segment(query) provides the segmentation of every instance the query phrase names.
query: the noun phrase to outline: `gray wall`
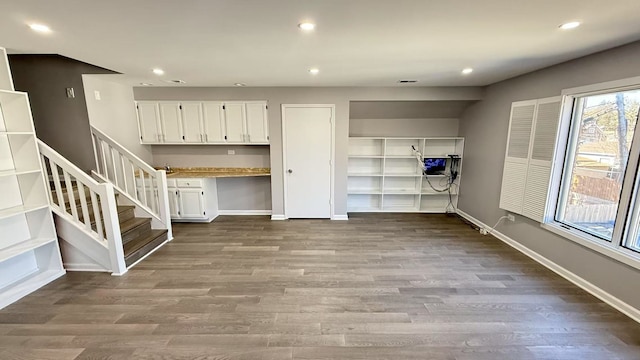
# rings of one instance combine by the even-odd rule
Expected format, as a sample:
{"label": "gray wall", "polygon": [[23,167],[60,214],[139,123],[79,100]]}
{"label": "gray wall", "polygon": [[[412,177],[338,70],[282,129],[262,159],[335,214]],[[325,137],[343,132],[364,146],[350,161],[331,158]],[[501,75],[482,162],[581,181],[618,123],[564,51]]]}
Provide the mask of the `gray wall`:
{"label": "gray wall", "polygon": [[[36,133],[39,138],[83,170],[88,171],[94,168],[94,160],[87,109],[84,94],[82,74],[96,74],[115,73],[108,70],[58,55],[9,55],[9,61],[16,90],[28,92],[31,105]],[[67,86],[74,88],[76,98],[67,98],[66,91]]]}
{"label": "gray wall", "polygon": [[[201,145],[154,145],[152,148],[154,166],[193,167],[243,167],[266,168],[270,168],[270,162],[269,147],[260,145],[252,146]],[[228,150],[236,151],[234,155],[228,155]]]}
{"label": "gray wall", "polygon": [[459,88],[450,87],[430,88],[419,87],[401,88],[397,87],[389,88],[310,88],[290,88],[286,87],[272,88],[240,88],[138,87],[134,89],[135,100],[267,100],[269,104],[270,137],[271,141],[270,151],[272,208],[273,214],[280,215],[284,214],[283,193],[281,104],[336,104],[336,139],[335,150],[336,156],[335,173],[335,215],[345,215],[347,208],[347,159],[349,128],[349,101],[416,101],[439,100],[479,100],[482,96],[482,89],[477,87]]}
{"label": "gray wall", "polygon": [[[562,89],[636,76],[640,75],[640,41],[632,44],[565,63],[492,85],[487,88],[484,100],[470,107],[461,117],[460,135],[465,137],[464,175],[460,188],[459,208],[487,224],[494,224],[505,212],[498,208],[511,102],[560,95]],[[497,229],[506,235],[640,310],[640,293],[637,288],[640,283],[640,271],[610,259],[602,255],[542,229],[539,224],[518,216],[515,223],[502,225]]]}
{"label": "gray wall", "polygon": [[362,119],[357,119],[351,118],[349,125],[349,136],[391,137],[396,136],[400,137],[405,136],[435,137],[442,136],[458,136],[459,119]]}
{"label": "gray wall", "polygon": [[271,210],[272,203],[271,194],[271,181],[269,176],[262,177],[219,178],[217,178],[218,196],[218,204],[219,210]]}
{"label": "gray wall", "polygon": [[[151,146],[140,144],[132,87],[122,81],[123,75],[83,75],[84,92],[90,125],[103,132],[147,163],[152,163]],[[100,101],[95,98],[95,91],[100,92]]]}
{"label": "gray wall", "polygon": [[[153,166],[192,167],[241,167],[270,168],[269,146],[252,146],[194,145],[193,145],[162,145],[153,147]],[[253,177],[249,178],[217,178],[218,206],[220,210],[271,210],[272,205],[270,177]],[[228,150],[234,150],[236,155],[228,155]]]}

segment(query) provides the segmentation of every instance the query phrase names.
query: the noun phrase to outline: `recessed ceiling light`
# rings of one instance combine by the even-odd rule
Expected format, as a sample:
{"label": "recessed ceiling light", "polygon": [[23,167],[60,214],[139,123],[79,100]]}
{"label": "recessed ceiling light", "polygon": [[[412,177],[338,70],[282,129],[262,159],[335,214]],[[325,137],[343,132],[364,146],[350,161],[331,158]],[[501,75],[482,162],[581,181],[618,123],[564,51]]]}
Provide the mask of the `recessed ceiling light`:
{"label": "recessed ceiling light", "polygon": [[244,83],[235,83],[234,86],[239,87],[244,87],[247,85]]}
{"label": "recessed ceiling light", "polygon": [[560,29],[565,30],[575,29],[581,25],[581,23],[577,21],[571,21],[573,22],[568,22],[563,24],[559,26]]}
{"label": "recessed ceiling light", "polygon": [[314,23],[308,22],[305,22],[298,24],[298,26],[301,30],[306,31],[310,31],[314,30],[316,26]]}
{"label": "recessed ceiling light", "polygon": [[143,86],[153,86],[153,84],[151,83],[141,82],[140,85]]}
{"label": "recessed ceiling light", "polygon": [[473,71],[473,69],[471,68],[466,68],[462,70],[462,74],[467,75],[472,73]]}
{"label": "recessed ceiling light", "polygon": [[163,70],[159,68],[155,68],[152,70],[154,74],[159,75],[163,75],[165,73],[164,70]]}
{"label": "recessed ceiling light", "polygon": [[316,75],[321,71],[317,68],[311,68],[310,70],[309,68],[309,73],[313,75]]}
{"label": "recessed ceiling light", "polygon": [[34,31],[41,33],[50,33],[51,31],[51,30],[48,26],[43,24],[33,23],[34,24],[29,24],[29,27]]}

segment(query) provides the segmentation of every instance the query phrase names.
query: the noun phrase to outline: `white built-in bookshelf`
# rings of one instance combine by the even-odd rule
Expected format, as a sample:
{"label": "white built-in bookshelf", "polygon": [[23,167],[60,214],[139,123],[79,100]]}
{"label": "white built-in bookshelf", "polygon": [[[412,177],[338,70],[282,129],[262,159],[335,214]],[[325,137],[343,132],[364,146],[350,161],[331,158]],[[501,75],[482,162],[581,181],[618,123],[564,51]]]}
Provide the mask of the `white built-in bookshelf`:
{"label": "white built-in bookshelf", "polygon": [[0,309],[64,274],[52,213],[49,207],[48,194],[38,151],[30,107],[27,94],[14,91],[5,51],[0,47],[0,189],[1,193],[0,200]]}
{"label": "white built-in bookshelf", "polygon": [[[348,212],[409,212],[442,213],[453,210],[457,206],[459,185],[461,176],[464,139],[459,137],[412,138],[349,137],[348,179]],[[450,191],[440,192],[434,190],[429,183],[437,190],[447,189],[449,178],[445,175],[429,175],[425,178],[422,174],[422,169],[413,151],[412,146],[423,154],[423,158],[446,158],[454,154],[460,156],[458,174]],[[445,174],[448,174],[451,163],[448,159]]]}

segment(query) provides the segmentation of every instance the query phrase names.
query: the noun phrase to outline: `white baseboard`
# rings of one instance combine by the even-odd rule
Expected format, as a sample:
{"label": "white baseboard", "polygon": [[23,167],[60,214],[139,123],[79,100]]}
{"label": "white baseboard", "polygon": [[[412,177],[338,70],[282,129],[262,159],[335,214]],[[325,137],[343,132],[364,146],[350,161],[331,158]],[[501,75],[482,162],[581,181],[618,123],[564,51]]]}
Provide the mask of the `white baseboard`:
{"label": "white baseboard", "polygon": [[64,264],[63,262],[64,267],[67,271],[76,272],[110,272],[110,270],[105,269],[100,266],[96,264],[88,263],[69,263],[65,262]]}
{"label": "white baseboard", "polygon": [[271,215],[273,211],[269,210],[218,210],[218,214],[222,216],[223,215],[243,216],[262,215]]}
{"label": "white baseboard", "polygon": [[271,216],[271,220],[274,221],[282,221],[286,220],[285,216],[282,214],[275,214]]}
{"label": "white baseboard", "polygon": [[[635,321],[640,323],[640,309],[637,309],[600,288],[584,279],[576,274],[566,269],[545,257],[503,234],[495,230],[490,234],[552,271],[579,287],[611,306],[628,316]],[[458,209],[458,214],[469,221],[482,228],[488,229],[491,227],[463,211]]]}
{"label": "white baseboard", "polygon": [[348,215],[344,214],[346,215],[334,215],[331,220],[340,221],[344,221],[348,220]]}

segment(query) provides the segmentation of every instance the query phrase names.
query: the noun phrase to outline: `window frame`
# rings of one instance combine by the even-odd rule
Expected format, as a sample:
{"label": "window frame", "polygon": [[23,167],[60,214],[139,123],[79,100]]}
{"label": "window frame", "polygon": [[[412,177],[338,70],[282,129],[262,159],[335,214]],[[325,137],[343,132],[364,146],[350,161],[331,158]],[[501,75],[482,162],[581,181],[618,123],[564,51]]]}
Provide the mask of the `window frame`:
{"label": "window frame", "polygon": [[561,194],[566,193],[563,188],[569,185],[562,180],[570,173],[571,168],[566,168],[564,164],[570,164],[576,151],[571,151],[570,145],[574,145],[573,137],[575,137],[578,126],[571,126],[575,123],[574,110],[579,98],[590,96],[633,90],[640,90],[640,76],[626,79],[566,89],[562,91],[562,101],[556,146],[553,163],[544,221],[540,227],[637,269],[640,269],[640,252],[623,246],[626,237],[634,233],[633,224],[640,221],[640,178],[638,172],[640,168],[640,124],[637,124],[630,147],[614,228],[610,241],[582,230],[568,226],[556,220],[556,215],[563,205],[561,201]]}

